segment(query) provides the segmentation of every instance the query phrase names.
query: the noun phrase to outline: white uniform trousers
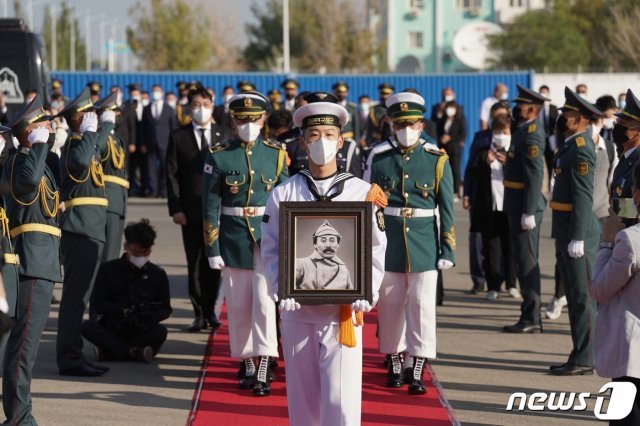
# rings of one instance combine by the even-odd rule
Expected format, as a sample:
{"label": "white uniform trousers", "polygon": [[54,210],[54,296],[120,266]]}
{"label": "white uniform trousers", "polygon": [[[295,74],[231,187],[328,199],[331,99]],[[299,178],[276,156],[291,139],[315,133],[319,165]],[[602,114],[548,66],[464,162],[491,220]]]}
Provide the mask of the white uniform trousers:
{"label": "white uniform trousers", "polygon": [[406,273],[385,272],[380,291],[378,306],[378,328],[379,349],[382,354],[389,354],[406,352],[413,357],[419,357],[432,359],[436,357],[436,295],[438,270],[424,272]]}
{"label": "white uniform trousers", "polygon": [[256,356],[267,356],[278,357],[275,304],[269,295],[259,249],[254,247],[254,270],[226,267],[222,270],[221,274],[227,306],[229,334],[231,357],[244,359]]}
{"label": "white uniform trousers", "polygon": [[310,324],[281,320],[281,333],[286,372],[286,384],[290,425],[295,426],[342,426],[361,425],[362,362],[362,327],[355,327],[357,346],[352,349],[337,342],[338,324]]}

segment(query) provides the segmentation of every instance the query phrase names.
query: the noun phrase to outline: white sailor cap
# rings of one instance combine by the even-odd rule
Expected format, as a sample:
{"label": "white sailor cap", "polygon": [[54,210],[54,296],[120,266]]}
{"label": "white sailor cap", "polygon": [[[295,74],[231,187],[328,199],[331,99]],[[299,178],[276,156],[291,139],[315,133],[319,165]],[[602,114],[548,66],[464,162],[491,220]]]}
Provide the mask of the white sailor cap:
{"label": "white sailor cap", "polygon": [[347,124],[349,120],[349,114],[347,110],[339,104],[327,102],[316,102],[302,106],[295,111],[293,115],[293,119],[295,126],[303,128],[321,125],[329,125],[341,128]]}

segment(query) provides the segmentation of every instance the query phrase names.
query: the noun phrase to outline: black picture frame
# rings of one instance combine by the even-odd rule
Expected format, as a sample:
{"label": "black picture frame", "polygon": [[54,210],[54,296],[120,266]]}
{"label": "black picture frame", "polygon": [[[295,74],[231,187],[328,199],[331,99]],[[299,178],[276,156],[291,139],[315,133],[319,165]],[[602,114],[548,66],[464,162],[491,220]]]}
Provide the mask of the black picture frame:
{"label": "black picture frame", "polygon": [[[372,247],[373,205],[368,202],[281,202],[280,207],[280,231],[279,282],[278,295],[279,299],[293,298],[302,305],[315,305],[322,304],[333,305],[350,304],[357,300],[366,300],[373,304],[372,285]],[[313,234],[325,220],[340,233],[339,245],[330,261],[320,259],[321,254],[313,243]],[[315,274],[307,273],[318,267],[318,258],[321,264],[329,265],[326,269]],[[349,279],[353,288],[348,288]],[[331,269],[334,262],[338,267]],[[322,280],[322,276],[331,278]],[[311,260],[315,255],[316,261]]]}

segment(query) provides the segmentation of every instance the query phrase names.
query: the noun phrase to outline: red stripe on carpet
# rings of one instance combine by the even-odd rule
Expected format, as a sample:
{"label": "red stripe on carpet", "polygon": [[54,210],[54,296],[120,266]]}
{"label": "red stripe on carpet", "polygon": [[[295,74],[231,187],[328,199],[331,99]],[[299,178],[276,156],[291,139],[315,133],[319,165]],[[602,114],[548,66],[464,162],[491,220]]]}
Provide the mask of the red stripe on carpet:
{"label": "red stripe on carpet", "polygon": [[[250,390],[239,390],[236,374],[240,362],[229,357],[228,332],[225,324],[215,334],[211,334],[202,364],[201,371],[187,422],[188,426],[209,425],[288,425],[288,419],[284,370],[284,363],[281,358],[276,373],[278,380],[272,383],[272,395],[268,397],[253,397]],[[378,352],[376,335],[376,311],[366,315],[364,330],[363,367],[363,387],[362,424],[367,426],[382,425],[432,425],[439,426],[459,424],[431,368],[426,369],[424,378],[428,388],[427,394],[422,396],[412,396],[408,394],[406,386],[399,389],[385,388],[386,375],[383,365],[383,355]],[[226,316],[223,312],[223,321]]]}

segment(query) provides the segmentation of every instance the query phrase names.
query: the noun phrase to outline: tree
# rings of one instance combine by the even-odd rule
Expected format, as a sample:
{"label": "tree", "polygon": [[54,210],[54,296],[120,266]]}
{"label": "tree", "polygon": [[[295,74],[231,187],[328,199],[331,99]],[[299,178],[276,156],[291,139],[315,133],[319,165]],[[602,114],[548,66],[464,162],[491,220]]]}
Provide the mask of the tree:
{"label": "tree", "polygon": [[608,51],[612,56],[617,57],[621,66],[636,69],[640,66],[640,52],[637,50],[640,45],[640,28],[637,23],[640,22],[640,5],[634,5],[616,4],[611,7],[612,23],[617,30],[611,32],[610,37],[611,42]]}
{"label": "tree", "polygon": [[512,25],[506,28],[504,33],[489,36],[489,46],[496,54],[497,58],[493,64],[494,68],[518,68],[533,69],[537,71],[562,72],[568,72],[587,67],[591,59],[591,50],[587,39],[574,20],[568,17],[568,14],[560,13],[552,8],[544,10],[527,12],[517,18]]}
{"label": "tree", "polygon": [[[56,30],[56,65],[58,70],[69,70],[71,67],[71,32],[73,27],[75,39],[74,47],[75,49],[75,61],[76,69],[84,69],[87,52],[85,43],[79,32],[79,23],[70,5],[65,0],[61,4],[61,9],[55,20]],[[51,33],[51,10],[47,4],[44,12],[42,30],[41,34],[44,40],[47,54],[51,54],[51,46],[52,42]],[[48,59],[52,61],[53,57]]]}
{"label": "tree", "polygon": [[202,6],[198,5],[191,6],[191,3],[184,0],[151,0],[149,8],[140,3],[136,4],[129,12],[137,16],[137,21],[133,26],[127,28],[127,40],[132,52],[139,58],[142,69],[150,70],[205,70],[210,69],[212,58],[212,47],[210,37],[210,21]]}
{"label": "tree", "polygon": [[[305,0],[290,0],[289,7],[291,68],[300,72],[342,72],[346,70],[354,72],[375,72],[374,58],[380,55],[380,47],[373,43],[374,38],[367,26],[363,17],[354,3],[344,0],[327,0],[323,1]],[[282,0],[268,0],[262,8],[256,2],[251,7],[256,23],[247,25],[246,29],[249,40],[243,55],[250,70],[281,70],[283,29],[282,22]]]}

